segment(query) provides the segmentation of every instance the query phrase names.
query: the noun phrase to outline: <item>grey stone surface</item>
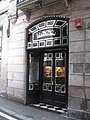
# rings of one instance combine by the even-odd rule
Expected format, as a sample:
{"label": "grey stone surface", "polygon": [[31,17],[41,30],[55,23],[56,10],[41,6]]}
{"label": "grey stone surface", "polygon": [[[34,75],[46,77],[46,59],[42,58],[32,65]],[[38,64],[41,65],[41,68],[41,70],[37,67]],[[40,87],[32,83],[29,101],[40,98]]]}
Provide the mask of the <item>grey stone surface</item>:
{"label": "grey stone surface", "polygon": [[[85,63],[90,63],[90,52],[86,52],[85,57]],[[89,47],[90,47],[90,46],[89,45]]]}
{"label": "grey stone surface", "polygon": [[75,74],[73,74],[69,76],[69,85],[78,86],[83,86],[83,76],[78,74],[79,75]]}
{"label": "grey stone surface", "polygon": [[85,66],[85,73],[90,73],[90,63],[86,63]]}
{"label": "grey stone surface", "polygon": [[90,87],[88,88],[89,87],[85,88],[86,99],[90,99]]}
{"label": "grey stone surface", "polygon": [[24,72],[25,66],[26,65],[8,65],[8,71],[11,72],[16,72],[14,73],[19,72]]}
{"label": "grey stone surface", "polygon": [[80,98],[84,98],[85,96],[84,95],[84,91],[83,87],[77,86],[69,86],[69,96],[76,97],[77,99]]}
{"label": "grey stone surface", "polygon": [[83,50],[84,44],[83,46],[84,42],[82,41],[76,41],[74,42],[70,42],[69,45],[69,51],[72,52],[82,52]]}
{"label": "grey stone surface", "polygon": [[68,103],[68,107],[72,109],[75,109],[80,110],[81,109],[80,106],[81,102],[82,104],[82,99],[73,97],[69,97],[68,99],[69,99]]}
{"label": "grey stone surface", "polygon": [[20,56],[24,56],[25,54],[25,48],[19,48],[21,49],[16,49],[8,50],[8,55],[9,57],[13,57],[16,56],[16,57]]}
{"label": "grey stone surface", "polygon": [[[89,40],[90,40],[90,36],[89,36],[89,40],[86,41],[86,43],[85,43],[85,51],[90,51],[90,41]],[[90,30],[89,31],[90,32]],[[89,53],[90,54],[90,52]],[[89,56],[88,56],[90,58]],[[90,34],[89,35],[90,35]],[[87,54],[87,53],[86,54]]]}
{"label": "grey stone surface", "polygon": [[83,67],[84,69],[83,64],[76,63],[74,64],[73,65],[73,73],[83,73]]}
{"label": "grey stone surface", "polygon": [[71,117],[73,117],[79,120],[87,120],[88,119],[87,114],[85,111],[77,111],[73,109],[69,109],[68,111],[68,115]]}
{"label": "grey stone surface", "polygon": [[[88,110],[90,113],[90,100],[87,100],[87,104]],[[89,114],[89,115],[90,115],[90,114]]]}
{"label": "grey stone surface", "polygon": [[69,74],[73,74],[73,63],[71,64],[69,64]]}
{"label": "grey stone surface", "polygon": [[84,63],[84,53],[70,53],[70,57],[69,55],[70,59],[70,63]]}
{"label": "grey stone surface", "polygon": [[80,30],[78,31],[79,30],[75,31],[70,31],[70,41],[77,41],[84,40],[84,32]]}
{"label": "grey stone surface", "polygon": [[[24,40],[25,36],[25,33],[23,32],[22,32],[15,34],[11,34],[9,41],[12,42],[16,41],[14,42],[19,41],[23,41],[23,39],[25,43],[25,38]],[[23,15],[22,17],[24,17]]]}
{"label": "grey stone surface", "polygon": [[[90,41],[90,30],[88,29],[86,29],[86,39],[89,39]],[[89,42],[89,44],[90,44],[90,43]],[[89,48],[89,47],[88,46],[88,48]]]}
{"label": "grey stone surface", "polygon": [[85,86],[90,87],[90,75],[86,75],[88,76],[85,76]]}

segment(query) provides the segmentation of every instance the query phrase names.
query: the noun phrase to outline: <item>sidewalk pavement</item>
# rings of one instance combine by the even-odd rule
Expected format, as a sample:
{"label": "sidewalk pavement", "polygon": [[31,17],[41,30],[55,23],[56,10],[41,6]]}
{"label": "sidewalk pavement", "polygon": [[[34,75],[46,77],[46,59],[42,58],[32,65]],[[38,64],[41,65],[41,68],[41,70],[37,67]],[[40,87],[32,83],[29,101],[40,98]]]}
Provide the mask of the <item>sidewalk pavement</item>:
{"label": "sidewalk pavement", "polygon": [[47,111],[32,107],[28,105],[26,105],[13,101],[10,100],[2,97],[0,97],[0,111],[4,112],[5,113],[11,115],[9,116],[13,116],[17,118],[19,119],[17,120],[74,120],[72,119],[67,117],[67,116],[60,114],[55,113],[53,112]]}

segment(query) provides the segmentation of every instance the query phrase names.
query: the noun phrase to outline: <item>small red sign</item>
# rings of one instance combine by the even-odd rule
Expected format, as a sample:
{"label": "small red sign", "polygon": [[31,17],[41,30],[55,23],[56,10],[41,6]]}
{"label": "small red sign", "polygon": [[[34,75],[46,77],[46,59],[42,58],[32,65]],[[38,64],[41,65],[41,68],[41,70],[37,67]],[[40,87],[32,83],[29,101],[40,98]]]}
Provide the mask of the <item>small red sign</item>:
{"label": "small red sign", "polygon": [[82,19],[80,18],[78,18],[74,20],[75,26],[77,28],[82,28]]}

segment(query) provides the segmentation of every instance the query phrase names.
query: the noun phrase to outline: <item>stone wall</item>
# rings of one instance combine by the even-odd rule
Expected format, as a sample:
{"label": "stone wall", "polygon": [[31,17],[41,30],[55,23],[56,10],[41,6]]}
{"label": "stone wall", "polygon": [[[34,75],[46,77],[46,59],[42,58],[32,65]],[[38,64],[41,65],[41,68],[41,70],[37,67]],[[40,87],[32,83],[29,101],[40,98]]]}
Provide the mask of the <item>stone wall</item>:
{"label": "stone wall", "polygon": [[1,66],[0,81],[0,96],[2,96],[6,95],[7,80],[7,62],[8,56],[7,58],[8,50],[8,40],[6,31],[8,26],[8,22],[7,15],[6,14],[2,14],[0,17],[0,28],[2,28],[2,34],[3,32],[2,41],[2,48],[0,48],[1,49],[0,54],[1,52]]}
{"label": "stone wall", "polygon": [[[25,87],[26,77],[26,54],[25,50],[26,40],[26,36],[25,38],[26,33],[25,28],[29,25],[34,21],[40,18],[40,17],[58,14],[62,16],[65,16],[69,18],[69,78],[68,85],[69,83],[68,90],[69,88],[68,97],[68,115],[76,118],[85,120],[89,120],[90,116],[90,33],[90,29],[88,29],[88,25],[90,24],[90,0],[71,0],[69,1],[69,5],[68,9],[63,2],[44,8],[37,10],[34,11],[30,13],[30,17],[29,21],[27,21],[26,16],[23,12],[19,11],[18,12],[18,17],[16,22],[16,15],[11,15],[15,17],[14,18],[14,24],[12,24],[13,19],[11,16],[10,19],[10,38],[6,38],[6,33],[4,36],[3,46],[6,46],[2,48],[3,52],[2,53],[2,75],[0,83],[1,81],[2,85],[0,88],[4,88],[9,98],[16,99],[24,102],[26,99],[26,91]],[[74,20],[79,17],[81,17],[83,22],[83,27],[80,29],[75,28],[74,24]],[[3,21],[4,31],[5,34],[7,24],[7,18],[6,15],[4,20]],[[1,21],[0,24],[1,26]]]}
{"label": "stone wall", "polygon": [[[71,6],[72,11],[70,16],[70,20],[69,37],[69,89],[68,106],[69,110],[68,111],[70,116],[76,117],[76,118],[85,120],[90,119],[90,93],[90,73],[90,48],[89,44],[90,40],[90,33],[89,35],[90,30],[88,29],[88,25],[90,22],[90,17],[89,13],[90,11],[89,4],[90,6],[90,1],[86,0],[88,1],[81,0],[83,1],[78,0],[80,1],[75,0],[77,1],[72,1]],[[74,20],[79,17],[81,17],[83,22],[83,27],[80,29],[75,28],[74,24]]]}
{"label": "stone wall", "polygon": [[[25,48],[26,44],[26,37],[25,33],[26,23],[22,21],[22,16],[20,17],[19,17],[17,21],[14,25],[11,22],[10,31],[10,37],[8,47],[8,61],[7,80],[8,78],[7,91],[8,97],[12,98],[13,100],[13,98],[21,101],[24,102],[25,96],[25,92],[26,88],[25,90],[26,74],[25,75],[26,71],[26,52]],[[25,16],[23,16],[23,19],[24,19]]]}

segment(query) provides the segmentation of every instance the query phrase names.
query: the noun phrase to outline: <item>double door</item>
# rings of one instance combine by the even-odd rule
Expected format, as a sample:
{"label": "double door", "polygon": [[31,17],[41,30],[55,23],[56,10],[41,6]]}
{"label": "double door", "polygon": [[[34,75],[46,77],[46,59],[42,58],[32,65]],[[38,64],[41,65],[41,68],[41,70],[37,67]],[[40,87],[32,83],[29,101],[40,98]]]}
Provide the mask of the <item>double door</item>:
{"label": "double door", "polygon": [[68,76],[67,72],[68,74],[67,57],[67,52],[63,51],[65,52],[61,52],[59,51],[57,52],[45,52],[43,55],[42,76],[41,81],[42,79],[42,88],[41,92],[42,91],[41,97],[42,102],[49,104],[50,104],[62,107],[66,107],[67,103],[67,90]]}
{"label": "double door", "polygon": [[27,93],[27,101],[30,103],[37,103],[42,102],[48,104],[54,105],[56,106],[65,107],[67,106],[68,90],[68,53],[65,49],[64,51],[59,51],[47,52],[43,51],[41,55],[40,52],[34,53],[32,53],[28,54],[28,60],[29,58],[28,65],[28,72]]}

